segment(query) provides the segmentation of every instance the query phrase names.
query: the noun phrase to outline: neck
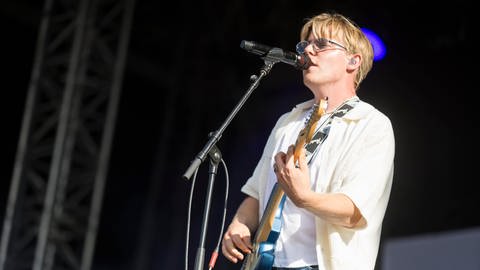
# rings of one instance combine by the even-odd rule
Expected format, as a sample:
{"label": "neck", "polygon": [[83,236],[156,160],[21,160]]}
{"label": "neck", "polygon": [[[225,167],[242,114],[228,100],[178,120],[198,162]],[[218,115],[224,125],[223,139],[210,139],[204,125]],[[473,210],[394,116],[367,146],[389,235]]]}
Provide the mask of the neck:
{"label": "neck", "polygon": [[349,99],[356,96],[356,90],[352,81],[343,80],[339,80],[331,83],[318,84],[312,87],[309,87],[312,92],[317,103],[322,99],[328,98],[328,106],[325,113],[333,112],[336,108]]}
{"label": "neck", "polygon": [[345,93],[336,93],[332,95],[315,95],[315,103],[319,103],[321,99],[329,98],[328,99],[328,105],[326,111],[326,113],[330,113],[334,111],[341,105],[345,102],[352,98],[356,96],[356,92],[347,92]]}

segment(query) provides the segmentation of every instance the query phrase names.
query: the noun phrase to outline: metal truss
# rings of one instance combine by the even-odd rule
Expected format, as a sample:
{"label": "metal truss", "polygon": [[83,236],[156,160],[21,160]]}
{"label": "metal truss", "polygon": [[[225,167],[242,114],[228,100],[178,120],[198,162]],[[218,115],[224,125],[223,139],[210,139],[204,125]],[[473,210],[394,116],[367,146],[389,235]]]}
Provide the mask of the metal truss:
{"label": "metal truss", "polygon": [[38,40],[14,167],[0,245],[0,270],[32,269],[37,270],[64,269],[79,269],[86,270],[91,268],[114,128],[124,69],[134,5],[134,0],[46,0]]}

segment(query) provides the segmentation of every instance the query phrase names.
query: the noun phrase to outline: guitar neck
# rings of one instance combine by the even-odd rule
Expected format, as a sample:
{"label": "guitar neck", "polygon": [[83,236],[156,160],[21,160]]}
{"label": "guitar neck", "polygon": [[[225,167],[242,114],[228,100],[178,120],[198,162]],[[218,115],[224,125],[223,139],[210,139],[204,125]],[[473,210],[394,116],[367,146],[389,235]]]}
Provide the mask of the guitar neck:
{"label": "guitar neck", "polygon": [[271,230],[272,230],[275,214],[280,204],[282,198],[284,194],[284,192],[278,184],[275,185],[272,191],[266,208],[261,220],[255,236],[255,242],[260,243],[266,241]]}
{"label": "guitar neck", "polygon": [[[276,212],[279,207],[281,201],[284,194],[284,192],[278,184],[276,183],[271,193],[264,213],[260,222],[259,227],[255,236],[255,242],[260,243],[266,241],[273,226],[274,221]],[[304,147],[306,141],[309,135],[307,129],[303,129],[298,136],[294,146],[294,161],[296,165],[299,158],[301,148]]]}
{"label": "guitar neck", "polygon": [[[276,212],[279,206],[283,196],[284,192],[276,182],[272,191],[268,201],[267,206],[260,222],[259,227],[255,236],[255,242],[260,243],[266,241],[272,228],[274,221]],[[301,151],[307,142],[309,142],[313,136],[314,130],[315,132],[316,123],[321,116],[324,112],[326,107],[326,101],[322,101],[320,105],[316,105],[305,127],[300,131],[298,136],[294,145],[294,151],[293,153],[295,166],[299,161]]]}

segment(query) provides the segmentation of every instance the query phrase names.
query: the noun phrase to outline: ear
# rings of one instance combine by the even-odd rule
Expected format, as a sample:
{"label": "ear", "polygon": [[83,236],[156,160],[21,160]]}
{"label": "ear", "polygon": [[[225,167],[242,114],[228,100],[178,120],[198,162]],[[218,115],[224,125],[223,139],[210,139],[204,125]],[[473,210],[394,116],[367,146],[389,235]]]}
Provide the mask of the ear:
{"label": "ear", "polygon": [[348,56],[350,57],[348,61],[348,68],[352,70],[356,69],[360,66],[361,60],[361,59],[360,55],[352,55]]}

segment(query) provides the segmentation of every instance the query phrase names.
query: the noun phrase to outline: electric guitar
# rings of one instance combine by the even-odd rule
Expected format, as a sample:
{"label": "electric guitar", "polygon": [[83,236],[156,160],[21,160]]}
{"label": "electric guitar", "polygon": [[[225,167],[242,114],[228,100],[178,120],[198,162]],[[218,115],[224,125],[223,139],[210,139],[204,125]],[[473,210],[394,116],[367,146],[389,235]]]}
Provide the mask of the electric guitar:
{"label": "electric guitar", "polygon": [[[243,261],[241,270],[269,270],[273,267],[275,245],[280,233],[281,225],[281,214],[283,207],[283,201],[287,198],[278,183],[275,183],[263,215],[261,219],[253,241],[253,248],[251,253],[247,254]],[[296,165],[298,162],[301,148],[305,147],[305,144],[309,143],[313,136],[315,131],[317,122],[325,112],[327,105],[327,99],[322,99],[319,104],[315,104],[309,117],[304,127],[297,137],[294,147],[294,161]]]}

